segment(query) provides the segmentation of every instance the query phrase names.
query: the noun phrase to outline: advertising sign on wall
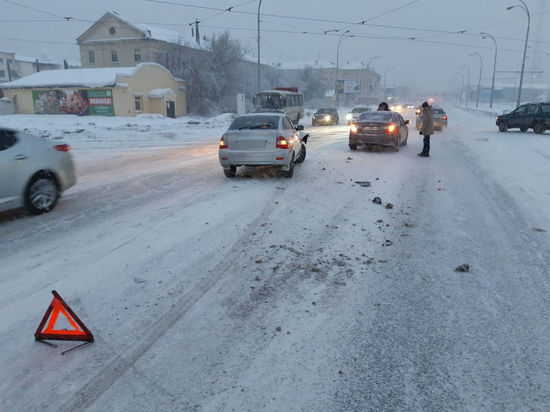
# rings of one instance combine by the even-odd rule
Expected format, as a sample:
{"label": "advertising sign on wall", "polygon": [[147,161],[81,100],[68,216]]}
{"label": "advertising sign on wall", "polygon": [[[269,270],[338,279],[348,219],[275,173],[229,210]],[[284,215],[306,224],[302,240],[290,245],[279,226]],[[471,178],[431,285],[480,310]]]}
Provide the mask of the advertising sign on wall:
{"label": "advertising sign on wall", "polygon": [[361,90],[361,80],[357,79],[353,79],[349,80],[336,80],[336,93],[353,94],[360,94]]}
{"label": "advertising sign on wall", "polygon": [[32,90],[34,108],[35,114],[61,114],[92,115],[114,116],[114,107],[113,103],[112,90],[108,89],[79,89],[56,89],[52,90]]}

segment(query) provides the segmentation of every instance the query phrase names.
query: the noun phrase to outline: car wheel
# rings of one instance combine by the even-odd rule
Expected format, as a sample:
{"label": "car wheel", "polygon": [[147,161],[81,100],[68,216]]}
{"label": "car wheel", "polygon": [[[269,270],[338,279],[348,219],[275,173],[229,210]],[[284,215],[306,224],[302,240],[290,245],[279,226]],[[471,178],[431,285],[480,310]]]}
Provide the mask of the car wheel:
{"label": "car wheel", "polygon": [[408,142],[408,137],[404,138],[406,139],[401,143],[401,146],[406,146]]}
{"label": "car wheel", "polygon": [[295,163],[301,163],[305,160],[306,156],[306,145],[302,143],[301,146],[301,150],[299,156],[296,158]]}
{"label": "car wheel", "polygon": [[289,167],[288,171],[283,171],[281,172],[282,176],[286,178],[290,178],[293,177],[295,160],[293,156],[289,165]]}
{"label": "car wheel", "polygon": [[394,148],[395,152],[399,152],[400,148],[400,140],[398,139],[397,138],[395,144]]}
{"label": "car wheel", "polygon": [[45,213],[52,210],[59,199],[60,193],[57,183],[53,175],[47,172],[41,172],[33,177],[29,183],[25,192],[25,206],[30,213],[37,214]]}
{"label": "car wheel", "polygon": [[520,131],[522,132],[526,132],[528,129],[528,127],[520,127]]}
{"label": "car wheel", "polygon": [[508,130],[508,126],[505,121],[500,121],[498,127],[500,132],[507,132]]}
{"label": "car wheel", "polygon": [[228,169],[223,169],[225,176],[230,178],[235,177],[236,173],[236,166],[230,166],[230,168]]}
{"label": "car wheel", "polygon": [[540,122],[539,122],[534,125],[533,129],[535,133],[540,134],[544,133],[545,130],[543,124]]}
{"label": "car wheel", "polygon": [[358,150],[357,149],[357,144],[351,144],[350,142],[349,146],[352,151]]}

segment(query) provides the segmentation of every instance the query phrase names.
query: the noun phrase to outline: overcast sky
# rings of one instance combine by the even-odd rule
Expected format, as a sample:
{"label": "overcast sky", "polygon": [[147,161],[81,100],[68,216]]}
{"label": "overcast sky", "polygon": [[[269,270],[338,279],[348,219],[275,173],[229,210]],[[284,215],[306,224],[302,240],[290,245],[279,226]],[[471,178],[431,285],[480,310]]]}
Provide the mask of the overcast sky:
{"label": "overcast sky", "polygon": [[[340,48],[340,61],[362,61],[367,63],[373,56],[372,67],[387,78],[387,83],[408,84],[420,89],[449,89],[453,78],[461,65],[467,65],[471,70],[471,83],[476,83],[479,71],[479,56],[471,55],[475,50],[482,54],[484,67],[483,76],[485,83],[490,84],[494,46],[490,39],[483,39],[473,35],[485,30],[497,38],[499,49],[498,70],[520,70],[527,22],[526,14],[520,7],[506,11],[507,6],[520,4],[519,0],[395,0],[391,1],[349,0],[262,0],[262,61],[268,63],[286,61],[307,61],[322,60],[335,62],[338,38],[345,29],[355,36],[344,40]],[[89,2],[53,0],[0,0],[0,50],[56,59],[80,60],[75,39],[108,10],[115,10],[135,23],[149,23],[190,34],[190,23],[196,19],[200,20],[201,35],[210,36],[228,29],[250,54],[256,54],[256,15],[259,0],[166,0],[180,5],[161,4],[145,0],[96,0]],[[525,0],[531,12],[531,29],[526,70],[533,69],[535,51],[539,52],[539,70],[550,67],[550,13],[549,0]],[[234,6],[233,12],[221,12],[190,6],[224,9]],[[57,16],[73,17],[89,21],[64,21]],[[513,79],[514,73],[501,73],[497,77]],[[470,30],[472,35],[455,33],[461,30]],[[545,73],[543,79],[548,83],[549,73]],[[39,9],[45,12],[28,9],[21,6]],[[366,24],[353,24],[367,20]],[[323,33],[328,30],[340,30],[327,33]]]}

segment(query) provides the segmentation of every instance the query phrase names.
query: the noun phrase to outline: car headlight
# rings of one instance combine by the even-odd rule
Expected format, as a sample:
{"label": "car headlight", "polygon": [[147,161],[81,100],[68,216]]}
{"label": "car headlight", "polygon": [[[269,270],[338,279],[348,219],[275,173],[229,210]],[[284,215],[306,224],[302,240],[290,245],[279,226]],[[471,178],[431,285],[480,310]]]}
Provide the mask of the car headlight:
{"label": "car headlight", "polygon": [[331,116],[330,115],[326,115],[324,118],[325,121],[330,121],[331,120]]}
{"label": "car headlight", "polygon": [[357,125],[355,124],[351,124],[350,127],[350,132],[352,133],[356,133],[358,129],[357,130]]}
{"label": "car headlight", "polygon": [[352,118],[352,114],[350,113],[349,112],[346,116],[346,120],[351,120]]}

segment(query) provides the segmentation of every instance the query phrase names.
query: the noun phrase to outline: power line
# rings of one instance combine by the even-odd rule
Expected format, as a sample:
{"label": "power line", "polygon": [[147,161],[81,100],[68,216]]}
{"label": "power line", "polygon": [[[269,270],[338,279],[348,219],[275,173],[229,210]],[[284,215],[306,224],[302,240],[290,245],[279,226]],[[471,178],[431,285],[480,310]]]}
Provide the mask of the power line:
{"label": "power line", "polygon": [[[223,14],[227,12],[232,12],[234,8],[241,7],[241,6],[249,4],[256,1],[257,0],[250,0],[239,4],[238,5],[229,7],[223,10],[221,10],[211,15],[199,20],[198,22],[201,23],[217,16]],[[189,25],[195,24],[195,21],[191,22],[193,23],[189,23]]]}
{"label": "power line", "polygon": [[44,40],[28,39],[15,38],[7,37],[0,37],[0,40],[20,41],[24,42],[39,43],[49,44],[70,45],[74,46],[77,45],[73,42],[69,42],[49,41]]}
{"label": "power line", "polygon": [[61,19],[68,20],[67,21],[72,19],[72,17],[67,17],[54,14],[47,11],[17,3],[13,1],[9,0],[4,0],[4,2],[11,4],[15,6],[23,8],[37,12],[54,17],[56,17]]}

